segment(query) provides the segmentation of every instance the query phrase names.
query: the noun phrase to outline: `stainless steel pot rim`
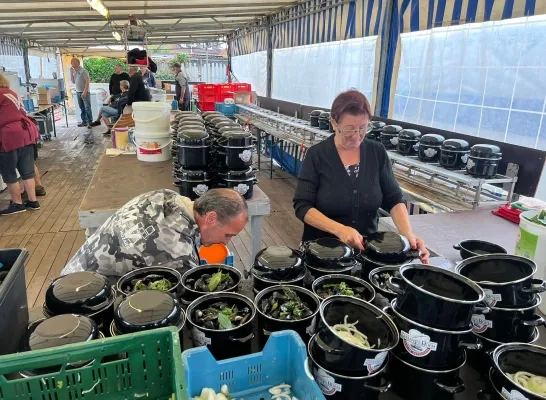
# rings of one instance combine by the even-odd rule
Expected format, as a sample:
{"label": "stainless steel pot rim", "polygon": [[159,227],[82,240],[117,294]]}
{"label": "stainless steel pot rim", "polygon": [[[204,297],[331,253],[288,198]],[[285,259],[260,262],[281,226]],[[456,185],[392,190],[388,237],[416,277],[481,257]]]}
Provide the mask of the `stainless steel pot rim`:
{"label": "stainless steel pot rim", "polygon": [[[86,316],[88,317],[92,317],[96,315],[110,307],[115,303],[116,299],[116,287],[112,285],[111,290],[112,294],[112,298],[98,310],[94,311],[90,313],[76,312],[78,313],[70,312],[73,314]],[[60,314],[53,314],[47,307],[45,301],[44,301],[42,309],[43,310],[43,314],[47,317],[51,317],[57,315],[62,315]],[[65,314],[67,313],[62,313]]]}
{"label": "stainless steel pot rim", "polygon": [[[254,304],[256,309],[259,314],[268,319],[277,322],[281,322],[294,323],[311,320],[316,317],[319,312],[321,303],[320,299],[316,294],[312,292],[307,289],[297,286],[291,285],[277,285],[275,286],[267,287],[260,291],[255,297]],[[302,292],[308,295],[316,300],[316,309],[312,315],[302,319],[298,320],[282,320],[270,317],[265,314],[260,310],[259,306],[259,302],[264,296],[270,292],[277,290],[282,290],[283,287],[287,287],[293,290],[298,292]]]}
{"label": "stainless steel pot rim", "polygon": [[390,308],[396,315],[398,317],[412,324],[431,331],[437,332],[454,335],[463,335],[472,332],[472,325],[468,329],[457,331],[452,331],[441,329],[430,327],[420,323],[416,322],[401,314],[396,308],[396,299],[393,299],[390,304]]}
{"label": "stainless steel pot rim", "polygon": [[212,180],[213,179],[201,180],[195,180],[180,178],[177,177],[180,182],[196,183],[211,182]]}
{"label": "stainless steel pot rim", "polygon": [[[313,357],[311,353],[311,345],[315,340],[316,334],[314,334],[309,341],[307,345],[307,350],[308,356],[312,361],[315,364],[321,369],[328,373],[331,376],[345,379],[354,380],[363,380],[375,377],[383,373],[388,364],[388,360],[386,359],[382,367],[377,371],[372,374],[366,376],[358,377],[354,377],[341,375],[330,371],[320,365]],[[387,357],[390,356],[390,351],[389,354]]]}
{"label": "stainless steel pot rim", "polygon": [[[363,300],[350,296],[343,296],[337,295],[335,296],[331,296],[323,300],[319,308],[320,312],[320,316],[325,325],[332,334],[344,343],[358,350],[363,350],[374,353],[380,353],[391,350],[396,347],[399,341],[399,331],[396,325],[390,316],[374,305]],[[324,308],[334,301],[346,301],[356,303],[373,312],[377,315],[376,319],[382,319],[394,335],[393,345],[385,347],[379,348],[363,349],[353,345],[345,341],[333,331],[332,327],[327,323],[324,313]]]}
{"label": "stainless steel pot rim", "polygon": [[306,269],[304,268],[297,277],[292,279],[280,281],[276,280],[272,280],[258,275],[254,273],[254,269],[252,267],[251,272],[252,276],[257,279],[264,282],[268,283],[272,283],[276,285],[284,285],[294,283],[300,280],[304,279],[304,278],[306,274]]}
{"label": "stainless steel pot rim", "polygon": [[392,352],[390,352],[390,356],[394,357],[395,358],[400,362],[406,365],[407,366],[420,371],[432,374],[439,374],[450,373],[459,370],[466,364],[467,358],[466,349],[463,349],[463,357],[464,359],[461,365],[455,368],[454,368],[447,370],[430,370],[416,366],[413,365],[403,360],[398,357]]}
{"label": "stainless steel pot rim", "polygon": [[[459,274],[436,267],[426,266],[422,264],[407,264],[400,267],[400,274],[404,282],[417,290],[430,296],[454,303],[463,304],[476,304],[482,302],[485,298],[485,293],[479,285],[473,281]],[[403,272],[409,268],[416,269],[425,269],[433,271],[436,270],[437,273],[448,275],[459,281],[464,283],[471,287],[478,295],[478,299],[470,301],[468,300],[458,300],[438,295],[423,289],[412,282],[405,278]]]}
{"label": "stainless steel pot rim", "polygon": [[419,143],[419,147],[436,148],[441,148],[441,145],[435,145]]}
{"label": "stainless steel pot rim", "polygon": [[[207,264],[201,265],[190,269],[184,273],[181,277],[180,282],[182,287],[189,292],[201,295],[204,293],[207,294],[228,292],[238,287],[242,280],[242,276],[241,272],[234,267],[222,264]],[[219,292],[203,292],[192,289],[185,285],[185,281],[191,274],[196,272],[196,270],[200,269],[202,270],[208,268],[216,268],[218,267],[225,267],[223,268],[219,268],[229,271],[234,271],[238,278],[238,282],[231,287],[223,291]]]}
{"label": "stainless steel pot rim", "polygon": [[527,263],[532,269],[532,273],[524,277],[514,281],[497,283],[498,282],[480,281],[475,281],[478,285],[483,284],[489,286],[503,286],[510,285],[523,282],[526,280],[531,278],[535,274],[537,270],[537,266],[535,262],[530,259],[525,257],[498,253],[500,254],[475,255],[477,256],[470,257],[464,260],[456,266],[455,270],[458,274],[462,275],[460,272],[464,267],[476,261],[491,259],[504,259],[522,261]]}
{"label": "stainless steel pot rim", "polygon": [[418,139],[412,139],[401,137],[399,137],[399,141],[417,142],[420,140]]}
{"label": "stainless steel pot rim", "polygon": [[[329,275],[324,275],[315,279],[312,283],[311,287],[314,294],[322,301],[324,300],[316,293],[317,286],[327,279],[337,278],[346,280],[354,282],[361,286],[365,287],[369,290],[371,289],[373,295],[369,303],[375,299],[375,290],[373,286],[369,283],[362,279],[351,275],[339,274],[327,274]],[[347,297],[353,297],[352,295]]]}
{"label": "stainless steel pot rim", "polygon": [[496,393],[499,397],[503,399],[504,397],[498,390],[493,383],[492,378],[493,367],[490,367],[488,375],[489,375],[489,380],[492,388]]}
{"label": "stainless steel pot rim", "polygon": [[494,157],[480,157],[474,156],[470,154],[468,158],[480,160],[485,160],[498,161],[502,159],[502,154],[498,155],[497,155]]}
{"label": "stainless steel pot rim", "polygon": [[442,148],[441,150],[442,152],[457,153],[465,153],[467,154],[471,151],[467,150],[465,151],[463,150],[464,151],[458,150],[450,150]]}
{"label": "stainless steel pot rim", "polygon": [[255,146],[254,144],[245,146],[231,146],[219,144],[220,147],[227,149],[251,149],[255,148]]}
{"label": "stainless steel pot rim", "polygon": [[[118,329],[116,323],[115,325],[115,320],[112,320],[110,324],[109,330],[111,335],[114,336],[126,335],[127,334],[123,333]],[[186,321],[186,314],[184,310],[181,310],[181,315],[180,319],[176,325],[178,332],[179,332],[184,328]]]}
{"label": "stainless steel pot rim", "polygon": [[[501,342],[491,339],[485,337],[481,335],[474,332],[472,332],[473,335],[477,337],[481,340],[488,342],[490,342],[497,345],[496,347],[497,347],[504,344],[513,344],[513,342],[509,342],[505,343],[506,342]],[[528,343],[526,344],[530,344],[536,342],[540,337],[540,332],[538,327],[534,327],[533,339]]]}
{"label": "stainless steel pot rim", "polygon": [[242,179],[230,179],[220,178],[221,181],[230,182],[249,182],[254,181],[257,179],[254,177],[250,178]]}
{"label": "stainless steel pot rim", "polygon": [[356,266],[358,262],[355,260],[351,266],[349,266],[341,268],[334,268],[330,269],[312,266],[306,263],[303,263],[305,267],[312,271],[314,270],[320,272],[329,273],[327,274],[334,272],[343,272],[348,271],[352,269]]}
{"label": "stainless steel pot rim", "polygon": [[182,148],[199,149],[207,148],[212,147],[209,145],[198,145],[200,146],[185,145],[177,144],[177,147]]}
{"label": "stainless steel pot rim", "polygon": [[491,306],[489,307],[492,311],[509,312],[517,312],[524,311],[536,308],[540,305],[542,301],[542,296],[541,298],[540,294],[536,294],[537,298],[536,297],[534,303],[532,306],[522,307],[513,308],[499,307],[495,307]]}
{"label": "stainless steel pot rim", "polygon": [[[186,316],[186,320],[192,325],[199,330],[210,332],[229,332],[237,330],[251,323],[255,316],[257,311],[252,300],[245,296],[237,293],[225,292],[216,292],[207,294],[196,299],[187,307]],[[218,299],[219,302],[221,297],[235,298],[241,300],[247,304],[251,310],[251,317],[243,324],[236,327],[230,329],[218,330],[201,327],[192,321],[191,312],[200,304],[209,299]]]}

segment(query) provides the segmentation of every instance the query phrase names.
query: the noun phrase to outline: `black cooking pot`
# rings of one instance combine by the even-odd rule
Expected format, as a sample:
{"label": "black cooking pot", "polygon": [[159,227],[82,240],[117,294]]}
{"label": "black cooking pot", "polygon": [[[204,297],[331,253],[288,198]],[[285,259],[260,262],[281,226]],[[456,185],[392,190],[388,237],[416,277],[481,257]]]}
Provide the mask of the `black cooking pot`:
{"label": "black cooking pot", "polygon": [[251,268],[251,273],[253,280],[253,292],[256,296],[260,291],[273,286],[282,285],[290,285],[302,287],[304,286],[304,280],[306,276],[307,271],[305,267],[304,267],[300,274],[293,278],[285,279],[269,279],[256,274],[255,268]]}
{"label": "black cooking pot", "polygon": [[[481,376],[486,377],[488,374],[491,363],[491,358],[490,356],[493,350],[499,346],[506,343],[503,342],[492,340],[478,334],[473,333],[473,336],[480,340],[483,346],[481,350],[477,351],[472,351],[467,353],[467,361],[468,365],[475,369]],[[529,342],[530,343],[534,343],[540,338],[539,329],[538,327],[534,329],[533,336]]]}
{"label": "black cooking pot", "polygon": [[228,273],[234,281],[234,285],[225,289],[226,292],[237,292],[242,279],[241,272],[235,268],[224,264],[206,264],[191,269],[184,273],[181,279],[181,285],[182,289],[181,294],[181,302],[186,305],[190,304],[194,300],[210,292],[210,291],[195,290],[193,284],[189,285],[188,280],[193,280],[197,281],[204,274],[212,275],[220,270],[224,273]]}
{"label": "black cooking pot", "polygon": [[[311,336],[315,334],[316,322],[317,315],[319,311],[320,299],[315,294],[308,290],[301,287],[290,285],[277,285],[265,289],[259,292],[255,297],[254,304],[257,311],[258,335],[262,348],[273,331],[274,332],[285,330],[294,330],[306,344]],[[282,320],[271,317],[265,314],[262,310],[261,303],[267,300],[274,292],[283,293],[283,288],[288,288],[292,290],[297,294],[301,301],[306,303],[314,314],[300,320]]]}
{"label": "black cooking pot", "polygon": [[[89,318],[84,316],[72,314],[64,314],[48,318],[40,319],[30,323],[24,336],[21,341],[21,352],[39,350],[78,343],[86,342],[104,337],[100,332],[96,322]],[[62,366],[51,367],[19,372],[25,378],[58,372]],[[83,367],[93,362],[93,360],[82,360],[81,362],[69,364],[65,366],[66,370]]]}
{"label": "black cooking pot", "polygon": [[[497,400],[505,400],[507,397],[501,394],[499,390],[494,386],[492,382],[493,369],[489,368],[487,372],[489,379],[488,386],[484,389],[480,390],[477,394],[477,400],[490,400],[492,399]],[[518,398],[521,399],[525,399],[523,396]],[[510,396],[508,398],[512,398],[510,393]],[[518,397],[513,397],[517,399]],[[513,394],[516,396],[516,393]]]}
{"label": "black cooking pot", "polygon": [[528,306],[535,303],[537,294],[546,291],[546,282],[541,279],[533,279],[538,267],[532,260],[519,256],[500,254],[493,254],[483,256],[473,257],[465,260],[457,266],[456,271],[460,274],[476,282],[479,286],[483,288],[486,294],[485,302],[492,306],[509,308],[513,307]]}
{"label": "black cooking pot", "polygon": [[400,132],[403,128],[397,125],[385,125],[382,129],[380,137],[381,142],[387,150],[396,150],[398,143],[398,136]]}
{"label": "black cooking pot", "polygon": [[365,139],[370,140],[376,141],[380,141],[380,138],[383,127],[387,124],[381,121],[370,121],[368,125],[368,129],[366,134]]}
{"label": "black cooking pot", "polygon": [[182,169],[182,168],[175,171],[175,177],[179,179],[174,184],[174,186],[178,187],[181,195],[194,200],[207,192],[212,187],[212,178],[206,170],[196,170]]}
{"label": "black cooking pot", "polygon": [[434,134],[426,134],[421,137],[418,148],[418,154],[419,160],[426,162],[438,162],[443,142],[446,140],[442,135]]}
{"label": "black cooking pot", "polygon": [[470,335],[472,329],[453,331],[442,330],[428,327],[411,320],[399,313],[396,308],[396,300],[392,300],[391,304],[386,311],[392,318],[400,332],[400,340],[396,348],[392,351],[396,356],[414,366],[430,370],[436,370],[451,369],[460,366],[464,358],[465,349],[478,350],[482,348],[481,342]]}
{"label": "black cooking pot", "polygon": [[384,379],[384,374],[387,364],[386,362],[372,374],[361,376],[355,376],[345,373],[334,372],[331,367],[318,362],[314,352],[316,347],[315,340],[316,336],[311,338],[308,344],[308,351],[310,367],[315,380],[326,398],[334,400],[346,400],[350,399],[373,400],[377,400],[380,394],[388,391],[391,386],[390,382]]}
{"label": "black cooking pot", "polygon": [[320,115],[325,111],[319,110],[314,110],[309,113],[310,126],[313,127],[319,127],[319,119]]}
{"label": "black cooking pot", "polygon": [[409,156],[417,154],[417,148],[415,147],[418,143],[421,136],[421,132],[417,130],[411,129],[403,129],[399,134],[398,138],[397,151],[398,153]]}
{"label": "black cooking pot", "polygon": [[[386,284],[390,276],[395,276],[395,273],[399,273],[400,266],[384,266],[371,270],[368,276],[368,280],[374,288],[376,292],[380,294],[389,300],[393,300],[397,295],[394,291],[390,290]],[[388,278],[385,274],[389,274]]]}
{"label": "black cooking pot", "polygon": [[[206,346],[216,360],[220,360],[251,354],[251,341],[254,337],[252,330],[252,321],[257,313],[253,303],[249,298],[237,293],[220,292],[205,295],[197,299],[190,304],[187,309],[187,317],[188,321],[192,327],[192,334],[194,346]],[[223,330],[215,330],[202,327],[198,325],[194,322],[194,314],[196,310],[204,310],[209,306],[220,301],[224,301],[236,305],[240,308],[249,307],[251,312],[251,317],[243,324],[235,328]]]}
{"label": "black cooking pot", "polygon": [[117,282],[116,287],[117,292],[124,297],[129,294],[132,293],[130,287],[132,286],[131,282],[136,281],[152,274],[161,276],[169,281],[173,286],[167,291],[171,293],[176,297],[179,297],[182,289],[181,283],[182,275],[176,270],[171,268],[158,266],[156,267],[146,267],[133,270],[122,276]]}
{"label": "black cooking pot", "polygon": [[504,342],[528,342],[532,339],[535,327],[543,326],[546,322],[540,315],[535,312],[542,299],[538,294],[534,304],[525,307],[511,308],[492,307],[489,313],[485,315],[478,314],[473,316],[472,320],[473,326],[473,332],[493,340]]}
{"label": "black cooking pot", "polygon": [[355,252],[350,246],[335,238],[321,238],[313,241],[304,242],[302,246],[305,256],[304,260],[307,265],[314,268],[320,268],[329,270],[333,273],[348,267],[354,267],[356,262],[355,257]]}
{"label": "black cooking pot", "polygon": [[342,274],[332,274],[328,275],[322,276],[313,281],[312,286],[312,290],[321,300],[325,300],[320,295],[318,291],[326,285],[337,284],[344,282],[351,288],[354,293],[359,295],[362,300],[372,303],[375,297],[375,291],[371,285],[360,278]]}
{"label": "black cooking pot", "polygon": [[253,267],[253,275],[270,280],[279,281],[283,281],[297,278],[304,271],[303,254],[297,250],[292,249],[286,246],[271,246],[261,250],[256,254]]}
{"label": "black cooking pot", "polygon": [[318,121],[320,130],[331,130],[330,117],[330,113],[328,112],[322,112],[319,117]]}
{"label": "black cooking pot", "polygon": [[481,255],[494,254],[507,254],[507,251],[502,247],[496,244],[489,242],[478,240],[465,240],[453,246],[453,248],[460,251],[461,258],[464,259]]}
{"label": "black cooking pot", "polygon": [[370,272],[375,269],[385,267],[395,268],[398,270],[401,265],[405,263],[408,263],[412,261],[412,258],[403,263],[398,262],[396,263],[387,263],[378,261],[374,259],[363,254],[358,255],[358,259],[361,264],[361,278],[369,282]]}
{"label": "black cooking pot", "polygon": [[391,352],[390,356],[389,371],[389,375],[392,380],[392,387],[394,392],[405,399],[410,400],[449,400],[454,399],[456,394],[464,391],[465,387],[464,383],[459,377],[459,372],[464,365],[466,360],[466,354],[460,364],[456,368],[444,370],[432,370],[414,366],[407,362],[402,360]]}
{"label": "black cooking pot", "polygon": [[114,311],[113,307],[116,297],[115,290],[111,285],[106,277],[94,272],[86,271],[82,271],[62,276],[53,280],[46,292],[43,308],[43,312],[46,317],[51,317],[63,314],[74,314],[87,316],[94,320],[100,328],[107,327],[112,319]]}
{"label": "black cooking pot", "polygon": [[408,261],[409,259],[419,257],[420,253],[419,250],[412,250],[409,240],[406,237],[394,232],[375,232],[366,237],[365,249],[364,253],[368,258],[381,263],[403,263]]}
{"label": "black cooking pot", "polygon": [[439,161],[441,166],[447,169],[460,170],[465,168],[468,160],[468,156],[470,152],[470,146],[468,142],[464,140],[458,139],[448,139],[443,142],[441,149],[441,152]]}
{"label": "black cooking pot", "polygon": [[[332,296],[321,303],[320,310],[320,318],[313,348],[315,359],[322,365],[328,366],[332,371],[351,371],[361,376],[371,375],[381,369],[387,358],[388,351],[392,349],[398,344],[399,338],[398,329],[388,315],[373,305],[362,300],[346,296]],[[366,349],[355,346],[344,340],[334,332],[333,326],[337,324],[344,324],[345,318],[349,324],[357,322],[356,328],[368,338],[369,344],[376,346],[370,349]]]}
{"label": "black cooking pot", "polygon": [[232,146],[221,144],[219,144],[220,148],[218,151],[219,158],[224,160],[224,165],[229,169],[238,170],[246,169],[252,165],[252,154],[255,149],[255,145],[239,146]]}
{"label": "black cooking pot", "polygon": [[491,381],[494,387],[500,390],[501,394],[507,398],[514,399],[543,400],[544,397],[532,392],[513,381],[507,374],[515,374],[522,371],[539,376],[546,377],[546,348],[530,344],[516,343],[502,344],[494,350],[492,356],[493,364],[491,376]]}
{"label": "black cooking pot", "polygon": [[234,190],[246,199],[252,198],[254,185],[259,183],[256,177],[256,169],[249,167],[243,170],[219,170],[217,174],[217,187],[225,188],[229,188]]}
{"label": "black cooking pot", "polygon": [[414,321],[430,327],[448,330],[463,330],[469,327],[473,314],[484,313],[489,311],[484,302],[485,293],[476,283],[465,277],[453,272],[437,267],[419,264],[408,264],[400,267],[400,278],[391,277],[387,283],[388,287],[397,294],[397,310],[406,317]]}
{"label": "black cooking pot", "polygon": [[486,144],[478,144],[473,146],[472,146],[466,166],[467,173],[473,176],[483,178],[492,178],[496,176],[499,164],[502,158],[501,150],[498,146]]}

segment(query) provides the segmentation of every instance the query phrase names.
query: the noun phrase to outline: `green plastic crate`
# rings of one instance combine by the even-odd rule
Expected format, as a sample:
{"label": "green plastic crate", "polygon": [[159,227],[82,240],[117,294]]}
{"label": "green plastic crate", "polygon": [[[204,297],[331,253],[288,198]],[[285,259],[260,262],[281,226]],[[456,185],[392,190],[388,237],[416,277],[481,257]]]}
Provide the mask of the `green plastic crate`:
{"label": "green plastic crate", "polygon": [[[26,399],[31,400],[85,400],[89,399],[112,400],[187,400],[184,388],[180,341],[176,327],[154,330],[84,343],[36,351],[0,356],[0,400]],[[94,360],[91,366],[73,369],[59,368],[59,372],[46,374],[30,378],[20,378],[17,372],[32,369],[64,365],[83,360]]]}

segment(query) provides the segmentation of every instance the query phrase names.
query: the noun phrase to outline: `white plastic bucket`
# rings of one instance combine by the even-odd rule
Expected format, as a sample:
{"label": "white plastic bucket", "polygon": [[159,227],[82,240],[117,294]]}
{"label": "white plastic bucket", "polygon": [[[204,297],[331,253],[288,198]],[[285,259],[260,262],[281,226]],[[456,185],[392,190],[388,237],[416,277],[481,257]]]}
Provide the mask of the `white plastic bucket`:
{"label": "white plastic bucket", "polygon": [[157,162],[166,161],[171,158],[171,149],[172,141],[169,136],[159,138],[138,132],[134,132],[134,140],[136,148],[137,157],[140,161],[151,162]]}
{"label": "white plastic bucket", "polygon": [[166,102],[137,102],[132,104],[133,112],[132,116],[135,122],[135,130],[150,138],[163,138],[169,135],[170,129],[170,116],[171,104]]}
{"label": "white plastic bucket", "polygon": [[[537,271],[534,278],[541,279],[545,279],[546,261],[546,226],[534,223],[528,220],[539,214],[540,211],[526,211],[520,215],[520,230],[514,254],[532,259],[537,265]],[[544,301],[538,306],[541,312],[546,313],[546,301]]]}

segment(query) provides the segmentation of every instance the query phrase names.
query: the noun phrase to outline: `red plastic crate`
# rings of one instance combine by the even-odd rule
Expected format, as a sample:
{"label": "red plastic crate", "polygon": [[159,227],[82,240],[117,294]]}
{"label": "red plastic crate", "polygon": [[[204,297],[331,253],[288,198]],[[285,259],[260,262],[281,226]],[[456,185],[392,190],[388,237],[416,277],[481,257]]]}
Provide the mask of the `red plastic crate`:
{"label": "red plastic crate", "polygon": [[217,93],[216,96],[216,102],[224,102],[225,99],[232,99],[234,98],[234,94],[233,92],[230,92],[226,93]]}
{"label": "red plastic crate", "polygon": [[245,83],[235,83],[233,84],[234,88],[233,91],[244,92],[251,92],[251,84]]}
{"label": "red plastic crate", "polygon": [[215,95],[216,91],[216,85],[212,84],[200,84],[198,88],[198,93],[201,95]]}
{"label": "red plastic crate", "polygon": [[198,96],[199,101],[204,103],[215,102],[216,100],[216,96],[217,95],[208,93],[204,94],[200,93]]}
{"label": "red plastic crate", "polygon": [[203,112],[206,111],[215,111],[215,103],[213,102],[199,102],[199,107]]}
{"label": "red plastic crate", "polygon": [[218,94],[232,92],[234,91],[234,85],[232,84],[218,84],[216,87],[216,93]]}

